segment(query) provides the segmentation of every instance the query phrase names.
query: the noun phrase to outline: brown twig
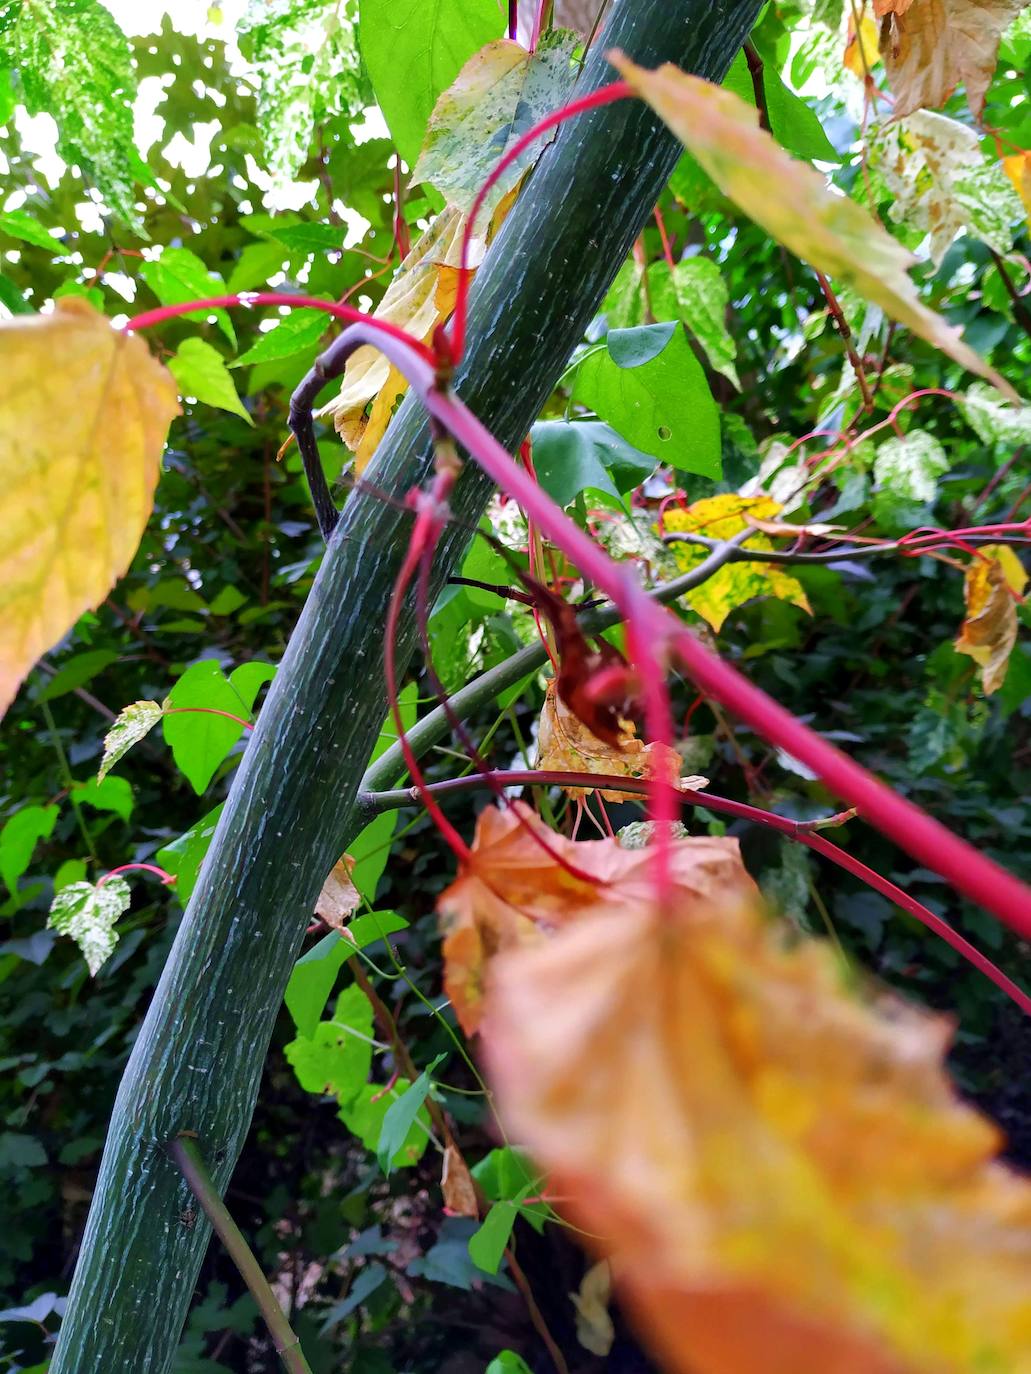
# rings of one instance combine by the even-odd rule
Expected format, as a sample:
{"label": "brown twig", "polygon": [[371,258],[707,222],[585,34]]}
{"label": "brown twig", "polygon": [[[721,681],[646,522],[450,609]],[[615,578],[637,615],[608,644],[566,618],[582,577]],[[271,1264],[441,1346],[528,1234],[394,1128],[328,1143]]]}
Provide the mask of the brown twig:
{"label": "brown twig", "polygon": [[1007,272],[1003,258],[993,249],[989,247],[989,253],[993,260],[1007,293],[1010,297],[1014,311],[1014,317],[1029,338],[1031,338],[1031,314],[1015,284]]}
{"label": "brown twig", "polygon": [[863,399],[863,410],[869,413],[873,407],[873,398],[862,360],[854,346],[852,332],[839,302],[827,278],[823,273],[815,271],[816,278],[827,303],[832,318],[843,343],[847,357],[854,370]]}

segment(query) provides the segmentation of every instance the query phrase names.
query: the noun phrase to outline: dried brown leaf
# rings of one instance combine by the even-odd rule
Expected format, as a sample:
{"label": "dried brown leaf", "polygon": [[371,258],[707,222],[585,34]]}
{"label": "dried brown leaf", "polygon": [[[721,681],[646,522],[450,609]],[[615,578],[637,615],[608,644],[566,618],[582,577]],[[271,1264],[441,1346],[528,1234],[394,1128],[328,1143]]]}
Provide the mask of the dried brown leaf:
{"label": "dried brown leaf", "polygon": [[345,853],[334,866],[326,880],[316,902],[315,913],[331,928],[342,932],[346,930],[347,921],[361,903],[361,897],[350,878],[356,861]]}
{"label": "dried brown leaf", "polygon": [[1019,597],[1027,583],[1027,574],[1013,549],[1005,545],[994,545],[981,548],[982,557],[974,560],[967,569],[964,585],[964,595],[967,613],[955,644],[957,652],[970,656],[982,668],[982,688],[987,696],[1001,687],[1006,676],[1010,654],[1017,640],[1018,626],[1015,592]]}

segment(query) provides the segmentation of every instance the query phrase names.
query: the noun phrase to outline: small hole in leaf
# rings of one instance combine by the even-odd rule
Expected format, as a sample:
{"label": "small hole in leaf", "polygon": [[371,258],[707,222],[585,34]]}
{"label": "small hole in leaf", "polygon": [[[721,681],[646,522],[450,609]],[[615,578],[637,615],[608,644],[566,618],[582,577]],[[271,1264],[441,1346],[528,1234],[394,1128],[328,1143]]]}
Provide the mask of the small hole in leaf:
{"label": "small hole in leaf", "polygon": [[672,436],[672,432],[670,428],[666,426],[659,426],[657,431],[659,439],[667,442]]}

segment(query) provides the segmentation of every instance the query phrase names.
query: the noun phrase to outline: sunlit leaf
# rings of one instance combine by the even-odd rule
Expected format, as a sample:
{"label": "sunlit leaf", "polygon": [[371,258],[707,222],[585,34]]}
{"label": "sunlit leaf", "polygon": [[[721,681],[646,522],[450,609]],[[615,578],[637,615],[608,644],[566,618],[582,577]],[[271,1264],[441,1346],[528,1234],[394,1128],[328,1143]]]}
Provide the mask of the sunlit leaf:
{"label": "sunlit leaf", "polygon": [[993,389],[982,383],[975,383],[957,398],[957,407],[977,434],[985,443],[992,444],[998,442],[1013,448],[1031,442],[1031,407],[1019,407],[1009,404]]}
{"label": "sunlit leaf", "polygon": [[[717,631],[735,608],[756,597],[773,596],[811,612],[804,588],[792,574],[776,564],[743,561],[728,563],[698,587],[686,594],[689,606]],[[779,503],[766,496],[743,497],[730,493],[700,500],[683,509],[673,507],[665,511],[663,525],[668,533],[698,533],[717,540],[725,540],[749,527],[749,517],[763,520],[777,515],[782,508]],[[670,546],[679,567],[687,571],[701,563],[709,552],[701,546],[675,542]],[[774,548],[772,540],[762,533],[758,533],[747,542],[750,549],[767,550]]]}
{"label": "sunlit leaf", "polygon": [[117,332],[83,300],[66,297],[49,316],[21,315],[0,323],[0,481],[6,496],[6,516],[0,543],[0,713],[7,708],[28,668],[88,609],[98,605],[133,558],[151,509],[166,432],[178,410],[175,382],[138,337]]}
{"label": "sunlit leaf", "polygon": [[[165,247],[157,258],[142,262],[139,267],[139,275],[163,305],[179,304],[226,294],[226,287],[220,276],[208,268],[196,254],[183,247]],[[231,345],[236,347],[236,332],[226,309],[203,309],[189,312],[184,318],[212,316]]]}
{"label": "sunlit leaf", "polygon": [[330,318],[325,312],[315,309],[293,310],[271,329],[261,334],[253,345],[234,361],[233,368],[290,358],[303,352],[315,356],[319,343],[329,326]]}
{"label": "sunlit leaf", "polygon": [[223,357],[212,345],[197,337],[185,339],[168,363],[169,369],[175,378],[182,396],[195,398],[201,402],[239,415],[251,426],[254,422],[239,396]]}
{"label": "sunlit leaf", "polygon": [[51,235],[34,217],[24,210],[0,212],[0,232],[52,253],[62,252],[63,246],[60,239]]}
{"label": "sunlit leaf", "polygon": [[361,51],[378,102],[399,152],[409,166],[415,166],[435,101],[450,85],[467,59],[492,40],[501,38],[505,30],[505,15],[497,0],[461,0],[460,4],[426,4],[421,0],[359,0],[359,36]]}
{"label": "sunlit leaf", "polygon": [[964,86],[969,108],[978,117],[984,105],[985,95],[996,66],[996,58],[1001,35],[1024,6],[1027,0],[873,0],[874,13],[881,19],[881,51],[895,100],[894,113],[901,117],[921,107],[941,107],[959,84]]}
{"label": "sunlit leaf", "polygon": [[[679,784],[681,759],[677,751],[659,742],[645,743],[637,736],[633,722],[622,721],[619,746],[611,745],[593,735],[558,696],[553,678],[548,684],[539,724],[536,768],[551,771],[587,772],[618,775],[630,778],[655,778],[675,786]],[[636,800],[640,795],[609,788],[599,791],[604,801]],[[590,794],[585,788],[565,787],[570,797],[582,797]],[[705,779],[690,779],[697,786],[705,786]]]}
{"label": "sunlit leaf", "polygon": [[[575,842],[550,830],[536,814],[520,802],[506,809],[486,808],[478,818],[472,854],[457,880],[439,897],[437,909],[444,936],[445,988],[462,1027],[468,1035],[479,1029],[490,962],[503,950],[542,942],[560,926],[579,919],[597,905],[637,906],[647,902],[653,890],[653,854],[649,848],[626,850],[614,839]],[[748,893],[753,885],[742,867],[735,840],[693,837],[673,843],[671,859],[673,881],[685,893],[700,896],[726,886]]]}
{"label": "sunlit leaf", "polygon": [[844,66],[854,74],[862,78],[871,73],[880,60],[878,48],[878,26],[870,14],[864,11],[859,21],[859,26],[857,31],[854,14],[849,16],[848,29],[848,38],[843,59]]}
{"label": "sunlit leaf", "polygon": [[112,953],[119,938],[114,926],[118,919],[130,906],[131,894],[128,883],[120,877],[114,877],[100,885],[84,882],[73,882],[62,888],[53,898],[47,926],[73,939],[82,953],[93,977]]}
{"label": "sunlit leaf", "polygon": [[996,692],[1005,680],[1010,656],[1017,639],[1018,625],[1016,596],[1022,594],[1029,578],[1014,550],[1007,545],[986,545],[979,550],[981,557],[974,559],[967,568],[964,585],[966,615],[955,647],[958,652],[970,656],[981,668],[982,686],[986,696]]}
{"label": "sunlit leaf", "polygon": [[617,1290],[663,1368],[683,1374],[828,1374],[933,1374],[1025,1369],[1028,1346],[1027,1268],[1031,1231],[1031,1187],[994,1161],[1000,1138],[995,1127],[956,1097],[941,1066],[952,1025],[884,994],[864,1000],[844,987],[834,953],[814,941],[785,942],[779,929],[737,895],[593,913],[535,947],[496,959],[484,1029],[488,1062],[505,1130],[532,1152],[569,1220],[592,1236],[591,1247],[612,1258]]}
{"label": "sunlit leaf", "polygon": [[1009,394],[1013,390],[960,338],[959,332],[921,302],[916,287],[906,273],[913,257],[856,203],[830,189],[818,172],[788,156],[758,124],[757,112],[732,94],[669,64],[649,72],[615,52],[612,59],[620,72],[665,121],[729,198],[775,239],[817,269],[853,287],[861,296],[881,306],[891,318],[913,330],[966,368],[985,377]]}
{"label": "sunlit leaf", "polygon": [[[525,132],[563,102],[572,81],[571,57],[578,40],[574,34],[560,30],[545,35],[532,55],[521,44],[505,39],[494,40],[472,56],[436,103],[412,177],[413,184],[429,182],[456,208],[468,212],[480,187],[501,157]],[[488,216],[539,157],[548,140],[542,137],[505,171],[484,204]]]}
{"label": "sunlit leaf", "polygon": [[11,896],[16,893],[19,879],[29,866],[37,843],[51,835],[59,814],[59,808],[55,803],[44,806],[33,804],[21,807],[8,817],[0,831],[0,873]]}
{"label": "sunlit leaf", "polygon": [[1002,158],[1002,165],[1023,205],[1029,228],[1031,225],[1031,152],[1023,152]]}
{"label": "sunlit leaf", "polygon": [[1012,249],[1014,227],[1022,220],[1021,202],[1000,163],[987,161],[982,152],[977,132],[956,120],[919,109],[903,119],[892,119],[872,133],[869,141],[870,166],[878,171],[894,198],[890,211],[891,218],[911,229],[927,231],[932,261],[938,266],[953,239],[961,230],[983,241],[1001,255]]}

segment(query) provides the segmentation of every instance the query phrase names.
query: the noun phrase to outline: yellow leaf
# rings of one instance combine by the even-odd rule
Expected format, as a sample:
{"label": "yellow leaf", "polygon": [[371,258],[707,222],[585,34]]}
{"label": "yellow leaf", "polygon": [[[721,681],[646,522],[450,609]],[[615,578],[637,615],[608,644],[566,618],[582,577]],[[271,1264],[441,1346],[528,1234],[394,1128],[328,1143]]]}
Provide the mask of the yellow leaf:
{"label": "yellow leaf", "polygon": [[[650,848],[624,849],[615,838],[576,842],[552,831],[528,806],[518,802],[505,809],[489,807],[479,815],[471,857],[457,879],[438,899],[438,913],[444,937],[445,988],[464,1032],[472,1035],[480,1026],[486,980],[492,960],[502,951],[543,941],[560,926],[578,920],[591,909],[612,902],[639,907],[648,903],[653,886],[653,852]],[[748,893],[755,889],[741,863],[736,839],[690,837],[673,843],[671,859],[672,878],[681,892],[698,897],[722,888]]]}
{"label": "yellow leaf", "polygon": [[[553,678],[548,683],[538,731],[538,756],[534,767],[541,770],[621,775],[630,778],[658,778],[674,786],[679,785],[681,760],[676,750],[655,741],[647,746],[637,737],[633,722],[620,721],[619,745],[612,745],[596,737],[558,696]],[[599,792],[604,801],[638,800],[641,794],[610,789]],[[565,787],[570,798],[588,796],[589,788]],[[696,788],[705,786],[706,779],[691,779]]]}
{"label": "yellow leaf", "polygon": [[1022,152],[1015,155],[1003,158],[1002,163],[1006,173],[1022,201],[1028,216],[1029,227],[1031,227],[1031,152]]}
{"label": "yellow leaf", "polygon": [[890,83],[895,96],[894,115],[901,117],[921,107],[942,107],[959,84],[964,85],[969,106],[975,117],[981,115],[988,86],[994,73],[1001,35],[1024,6],[1027,0],[874,0],[874,13],[881,18],[881,50]]}
{"label": "yellow leaf", "polygon": [[864,1001],[842,987],[834,955],[816,940],[785,943],[776,927],[736,894],[670,903],[663,912],[610,906],[558,931],[550,941],[499,956],[493,968],[482,1036],[505,1132],[531,1153],[567,1218],[593,1237],[590,1248],[612,1259],[617,1291],[665,1369],[685,1374],[1024,1374],[1031,1372],[1031,1185],[996,1162],[1000,1132],[955,1096],[942,1065],[952,1025],[884,993]]}
{"label": "yellow leaf", "polygon": [[1027,582],[1027,573],[1011,547],[1004,545],[986,545],[980,551],[984,557],[976,559],[967,568],[964,585],[964,595],[967,613],[955,644],[956,650],[973,658],[982,669],[982,687],[987,696],[1000,688],[1006,676],[1009,658],[1016,641],[1018,629],[1016,602]]}
{"label": "yellow leaf", "polygon": [[0,544],[0,715],[10,704],[24,675],[40,655],[69,630],[82,613],[100,603],[132,561],[150,513],[167,429],[179,411],[176,382],[138,337],[119,332],[83,299],[64,297],[52,315],[21,315],[0,323],[0,483],[6,504]]}
{"label": "yellow leaf", "polygon": [[346,853],[334,866],[326,880],[316,902],[315,913],[332,929],[344,932],[348,919],[360,904],[361,898],[350,877],[356,861]]}
{"label": "yellow leaf", "polygon": [[[772,596],[811,611],[804,589],[796,578],[777,565],[758,562],[728,563],[700,586],[687,594],[691,609],[700,615],[717,631],[735,608],[756,597]],[[724,541],[751,525],[770,520],[781,511],[781,506],[770,497],[742,497],[732,493],[698,500],[685,510],[671,509],[665,513],[663,523],[667,532],[698,533]],[[708,554],[706,547],[674,542],[670,547],[679,567],[686,572],[701,563]],[[775,546],[764,534],[757,534],[749,542],[750,549],[769,550]]]}
{"label": "yellow leaf", "polygon": [[847,43],[843,59],[845,67],[861,78],[865,77],[872,70],[879,60],[878,43],[878,26],[869,14],[864,13],[861,19],[857,36],[853,12],[849,19]]}
{"label": "yellow leaf", "polygon": [[989,379],[1007,395],[1014,395],[1011,387],[961,339],[959,332],[921,302],[906,269],[916,260],[857,203],[829,188],[822,174],[789,156],[758,123],[758,111],[728,90],[686,74],[669,63],[653,71],[639,67],[616,51],[609,56],[629,84],[671,128],[723,192],[776,240],[818,270],[847,285],[971,371]]}

